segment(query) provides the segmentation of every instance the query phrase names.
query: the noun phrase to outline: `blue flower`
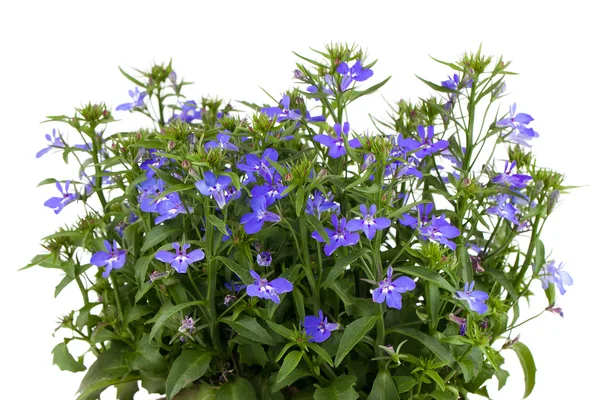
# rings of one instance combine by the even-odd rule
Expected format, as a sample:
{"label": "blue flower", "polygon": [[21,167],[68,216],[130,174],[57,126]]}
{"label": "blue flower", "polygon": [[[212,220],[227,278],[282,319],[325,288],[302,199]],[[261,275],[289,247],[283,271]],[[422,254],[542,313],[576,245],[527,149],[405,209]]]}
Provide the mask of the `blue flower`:
{"label": "blue flower", "polygon": [[420,148],[415,154],[417,157],[422,158],[435,153],[443,150],[448,147],[449,144],[448,141],[443,140],[439,140],[434,143],[434,127],[431,125],[427,127],[427,133],[425,133],[425,129],[421,124],[417,128],[418,134],[421,139],[420,145],[422,146]]}
{"label": "blue flower", "polygon": [[45,137],[50,143],[47,147],[41,150],[37,153],[36,154],[36,158],[39,158],[45,154],[49,151],[54,148],[64,148],[65,144],[56,130],[57,129],[53,129],[52,131],[52,135],[48,134],[45,135]]}
{"label": "blue flower", "polygon": [[357,82],[361,82],[366,80],[373,75],[373,71],[368,68],[363,68],[360,60],[357,60],[351,68],[350,68],[346,62],[343,62],[337,67],[336,72],[342,75],[342,80],[340,86],[340,90],[343,91],[347,90],[347,89],[353,81]]}
{"label": "blue flower", "polygon": [[445,220],[445,215],[443,214],[439,217],[435,217],[426,225],[420,229],[420,233],[426,238],[440,243],[445,245],[451,249],[456,250],[456,244],[448,239],[454,238],[460,235],[460,230]]}
{"label": "blue flower", "polygon": [[231,136],[223,133],[216,134],[217,141],[210,141],[205,144],[205,149],[216,148],[233,151],[240,151],[234,144],[230,143]]}
{"label": "blue flower", "polygon": [[275,201],[287,196],[287,194],[283,195],[283,193],[287,188],[287,186],[284,186],[283,181],[279,173],[275,172],[272,179],[267,179],[267,183],[260,185],[256,185],[252,188],[251,193],[253,197],[265,196],[268,205],[272,205]]}
{"label": "blue flower", "polygon": [[[334,214],[331,218],[334,230],[323,228],[327,234],[330,242],[324,246],[324,251],[327,256],[331,255],[335,250],[341,246],[349,246],[354,245],[358,242],[360,238],[358,234],[349,232],[346,228],[346,218],[341,218],[338,222],[338,217]],[[324,243],[325,241],[317,231],[314,231],[311,236],[318,241]]]}
{"label": "blue flower", "polygon": [[147,94],[146,92],[140,92],[138,86],[133,91],[129,90],[129,96],[134,100],[130,103],[125,103],[118,106],[116,108],[117,111],[127,111],[131,110],[135,108],[145,108],[144,100]]}
{"label": "blue flower", "polygon": [[372,204],[368,212],[365,204],[360,205],[360,209],[363,215],[363,219],[355,219],[348,222],[347,229],[352,232],[354,231],[363,230],[366,236],[369,240],[373,239],[377,230],[382,230],[389,227],[391,224],[391,219],[381,217],[379,218],[373,218],[377,210],[376,205]]}
{"label": "blue flower", "polygon": [[512,189],[522,189],[526,187],[528,182],[533,178],[529,175],[519,174],[511,174],[511,172],[516,165],[516,161],[513,161],[509,167],[509,162],[506,160],[505,165],[504,172],[492,178],[492,182],[502,185],[506,186]]}
{"label": "blue flower", "polygon": [[383,280],[379,282],[379,286],[372,293],[373,302],[382,303],[385,301],[388,307],[400,310],[402,307],[402,300],[401,293],[414,290],[416,287],[414,280],[404,276],[399,277],[392,281],[392,276],[393,270],[391,266],[387,269],[387,275]]}
{"label": "blue flower", "polygon": [[181,106],[181,112],[173,117],[177,118],[182,121],[190,123],[194,122],[202,118],[202,112],[194,100],[186,100]]}
{"label": "blue flower", "polygon": [[104,239],[104,244],[107,251],[99,251],[93,254],[90,260],[90,263],[96,266],[101,267],[105,267],[105,271],[101,274],[105,278],[107,278],[113,269],[119,269],[123,267],[125,263],[126,259],[126,250],[118,249],[117,241],[113,241],[113,245],[111,246],[110,242]]}
{"label": "blue flower", "polygon": [[278,304],[280,303],[279,294],[290,292],[293,290],[293,285],[287,280],[283,278],[277,278],[269,282],[268,280],[260,277],[260,275],[253,270],[249,270],[251,275],[255,279],[254,283],[247,286],[246,293],[251,297],[257,297],[265,299],[269,299]]}
{"label": "blue flower", "polygon": [[218,206],[222,209],[227,203],[229,192],[227,190],[232,181],[231,177],[227,175],[222,175],[217,178],[213,172],[208,171],[204,173],[204,180],[201,180],[195,183],[195,185],[202,195],[211,197],[216,201]]}
{"label": "blue flower", "polygon": [[487,213],[491,215],[497,215],[500,217],[505,219],[514,224],[519,225],[519,221],[516,216],[520,212],[510,201],[511,197],[505,194],[502,194],[495,197],[496,206],[491,207],[486,210]]}
{"label": "blue flower", "polygon": [[267,114],[269,118],[273,118],[277,117],[277,121],[280,122],[288,120],[300,120],[302,117],[298,110],[290,110],[290,99],[288,95],[284,95],[280,103],[283,108],[276,107],[272,107],[262,108],[260,112]]}
{"label": "blue flower", "polygon": [[165,196],[166,201],[162,201],[157,204],[157,212],[161,215],[156,217],[154,223],[159,224],[166,220],[175,218],[178,214],[184,214],[193,211],[193,208],[184,206],[179,197],[178,193],[171,193]]}
{"label": "blue flower", "polygon": [[[458,74],[454,74],[453,77],[448,76],[449,79],[445,81],[442,81],[441,85],[446,88],[456,91],[458,90],[459,86],[461,86],[461,82],[459,78]],[[471,79],[470,79],[464,82],[464,87],[469,88],[471,88],[473,80]]]}
{"label": "blue flower", "polygon": [[562,270],[563,268],[563,263],[556,265],[556,261],[551,261],[542,267],[542,273],[538,278],[542,281],[542,285],[544,289],[548,289],[550,283],[555,284],[559,289],[561,295],[565,294],[566,290],[564,287],[565,284],[569,286],[573,284],[572,278],[567,272]]}
{"label": "blue flower", "polygon": [[269,161],[278,161],[278,155],[277,150],[270,148],[264,150],[263,154],[261,158],[253,154],[247,154],[245,158],[245,163],[238,163],[237,167],[248,174],[248,181],[252,182],[256,181],[257,173],[265,179],[272,180],[276,169],[272,167]]}
{"label": "blue flower", "polygon": [[251,234],[259,232],[262,228],[264,222],[279,222],[281,218],[279,215],[269,211],[267,211],[267,202],[265,196],[253,197],[250,203],[253,212],[242,215],[240,223],[244,225],[246,233]]}
{"label": "blue flower", "polygon": [[68,204],[76,200],[78,196],[77,193],[69,193],[70,179],[65,182],[64,192],[60,183],[56,181],[56,187],[60,192],[62,196],[58,197],[53,197],[47,200],[44,204],[44,206],[54,209],[54,213],[57,214]]}
{"label": "blue flower", "polygon": [[204,252],[199,249],[193,250],[188,255],[186,250],[190,248],[190,244],[185,244],[182,246],[176,242],[171,245],[175,249],[175,253],[170,252],[163,250],[156,252],[155,258],[163,262],[168,263],[179,273],[186,273],[189,264],[202,260],[205,256]]}
{"label": "blue flower", "polygon": [[512,128],[509,134],[506,138],[506,140],[514,143],[520,144],[527,147],[531,147],[530,140],[539,137],[539,134],[531,128],[526,126],[527,125],[534,120],[529,114],[521,113],[516,114],[516,102],[509,108],[509,117],[501,120],[496,123],[497,126],[502,127],[508,127]]}
{"label": "blue flower", "polygon": [[[332,158],[338,158],[346,154],[346,150],[344,140],[342,136],[342,128],[340,124],[336,123],[333,128],[337,136],[338,137],[332,137],[328,135],[323,134],[319,134],[314,136],[314,140],[324,145],[329,148],[328,155]],[[357,148],[361,146],[361,142],[355,138],[347,141],[351,148]],[[344,136],[348,135],[350,128],[349,122],[345,122],[343,128],[343,132]]]}
{"label": "blue flower", "polygon": [[156,151],[155,149],[149,150],[150,158],[142,162],[139,169],[146,171],[146,176],[148,179],[152,178],[155,174],[155,169],[158,169],[165,163],[166,159],[165,157],[155,155]]}
{"label": "blue flower", "polygon": [[267,267],[271,265],[272,261],[272,256],[270,252],[266,251],[264,252],[258,253],[257,258],[257,263],[259,266],[263,266]]}
{"label": "blue flower", "polygon": [[313,342],[320,343],[325,341],[331,336],[331,332],[339,329],[339,323],[328,323],[327,318],[323,314],[320,309],[317,316],[305,316],[303,324],[309,337],[309,342]]}
{"label": "blue flower", "polygon": [[405,226],[409,226],[414,229],[416,229],[420,226],[426,225],[429,221],[429,217],[433,209],[433,203],[428,203],[426,204],[421,204],[417,205],[416,209],[417,213],[417,218],[409,214],[404,214],[400,217],[398,221],[401,225]]}
{"label": "blue flower", "polygon": [[305,212],[308,214],[315,215],[319,220],[321,217],[321,213],[328,210],[331,210],[335,212],[339,212],[339,204],[335,203],[332,199],[329,199],[331,192],[324,194],[317,190],[316,189],[313,196],[308,196]]}
{"label": "blue flower", "polygon": [[467,301],[470,310],[475,312],[479,314],[483,314],[488,311],[488,306],[483,302],[489,298],[488,294],[482,291],[477,290],[473,290],[475,282],[474,281],[469,285],[468,281],[465,284],[464,291],[456,291],[456,297],[461,300]]}
{"label": "blue flower", "polygon": [[145,181],[141,183],[138,187],[140,194],[138,198],[140,205],[141,210],[145,212],[158,212],[157,209],[159,203],[167,200],[167,197],[160,197],[160,196],[164,190],[165,182],[158,178],[153,178]]}

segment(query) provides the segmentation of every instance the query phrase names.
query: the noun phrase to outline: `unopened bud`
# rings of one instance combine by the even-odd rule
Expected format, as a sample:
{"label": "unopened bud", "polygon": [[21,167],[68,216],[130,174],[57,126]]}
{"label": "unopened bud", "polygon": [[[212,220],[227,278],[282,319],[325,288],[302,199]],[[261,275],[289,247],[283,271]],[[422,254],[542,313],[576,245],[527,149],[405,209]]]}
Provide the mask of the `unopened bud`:
{"label": "unopened bud", "polygon": [[558,203],[559,196],[560,194],[558,190],[553,190],[555,191],[552,191],[549,197],[547,208],[548,213],[549,213],[555,208],[557,201]]}
{"label": "unopened bud", "polygon": [[297,69],[293,71],[294,75],[294,78],[299,80],[303,80],[305,77],[304,73],[298,69]]}
{"label": "unopened bud", "polygon": [[171,150],[175,148],[176,144],[173,140],[169,141],[167,146],[169,150]]}
{"label": "unopened bud", "polygon": [[325,178],[328,175],[327,170],[323,169],[319,171],[317,175],[317,180],[321,180]]}
{"label": "unopened bud", "polygon": [[183,160],[182,163],[182,168],[186,169],[190,168],[191,164],[188,160]]}

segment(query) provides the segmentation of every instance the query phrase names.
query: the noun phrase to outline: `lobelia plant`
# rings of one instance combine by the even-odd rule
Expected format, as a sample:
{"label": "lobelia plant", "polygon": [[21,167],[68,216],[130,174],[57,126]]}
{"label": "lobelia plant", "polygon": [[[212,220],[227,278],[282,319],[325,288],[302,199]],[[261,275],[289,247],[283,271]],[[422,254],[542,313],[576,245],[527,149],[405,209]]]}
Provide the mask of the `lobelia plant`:
{"label": "lobelia plant", "polygon": [[495,375],[501,388],[510,374],[502,368],[504,351],[515,351],[524,370],[526,398],[534,388],[536,368],[531,353],[515,334],[521,323],[518,300],[532,296],[532,284],[539,279],[548,299],[548,311],[563,315],[555,303],[555,286],[563,293],[572,280],[561,263],[547,259],[540,232],[564,190],[562,174],[538,166],[528,148],[537,134],[530,125],[534,118],[516,111],[516,105],[500,104],[510,63],[475,53],[464,54],[456,63],[441,62],[454,74],[438,84],[420,78],[436,95],[416,102],[395,102],[385,121],[372,117],[374,132],[354,132],[347,106],[382,87],[389,78],[369,86],[376,75],[364,52],[355,46],[333,44],[317,52],[318,61],[302,55],[293,76],[299,84],[268,105],[239,102],[253,111],[246,116],[218,99],[188,100],[181,91],[189,83],[179,79],[169,63],[124,76],[135,85],[130,100],[115,110],[144,114],[153,126],[129,132],[107,130],[116,120],[105,104],[87,104],[72,115],[48,117],[81,137],[85,145],[68,145],[59,124],[47,138],[51,145],[38,153],[38,157],[55,148],[79,166],[79,180],[47,179],[40,184],[56,184],[61,195],[44,203],[56,213],[73,204],[83,204],[81,219],[42,239],[45,251],[28,264],[63,270],[65,275],[56,288],[56,296],[73,281],[81,291],[83,304],[61,319],[59,327],[72,333],[53,349],[54,361],[61,370],[84,371],[83,355],[74,358],[67,347],[72,340],[85,341],[95,357],[78,389],[78,400],[97,399],[105,388],[115,385],[119,400],[133,399],[140,386],[169,399],[466,399],[472,392],[487,397],[486,382]]}

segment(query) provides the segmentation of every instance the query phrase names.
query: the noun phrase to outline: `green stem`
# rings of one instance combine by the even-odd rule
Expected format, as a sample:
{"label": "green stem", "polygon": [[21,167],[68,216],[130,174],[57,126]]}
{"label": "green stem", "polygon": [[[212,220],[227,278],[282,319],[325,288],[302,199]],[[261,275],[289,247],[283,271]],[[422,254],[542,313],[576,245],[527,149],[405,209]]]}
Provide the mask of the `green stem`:
{"label": "green stem", "polygon": [[117,282],[113,274],[110,275],[110,280],[112,284],[112,287],[115,299],[117,309],[120,321],[123,322],[124,320],[123,312],[121,303],[119,290]]}

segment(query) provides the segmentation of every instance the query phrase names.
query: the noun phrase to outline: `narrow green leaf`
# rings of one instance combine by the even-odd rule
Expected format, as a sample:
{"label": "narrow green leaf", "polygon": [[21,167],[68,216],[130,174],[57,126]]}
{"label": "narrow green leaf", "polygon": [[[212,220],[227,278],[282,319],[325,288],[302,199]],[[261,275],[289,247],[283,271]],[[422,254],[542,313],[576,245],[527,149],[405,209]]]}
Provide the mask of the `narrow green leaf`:
{"label": "narrow green leaf", "polygon": [[420,77],[416,75],[415,74],[416,77],[428,86],[434,90],[438,92],[449,93],[455,93],[455,91],[451,89],[435,84]]}
{"label": "narrow green leaf", "polygon": [[318,387],[314,394],[314,400],[355,400],[359,398],[359,394],[353,388],[356,382],[356,377],[352,375],[341,375],[331,385],[325,388]]}
{"label": "narrow green leaf", "polygon": [[433,283],[441,288],[446,290],[452,293],[456,292],[456,289],[438,273],[426,268],[418,266],[412,266],[408,267],[398,267],[394,268],[395,271],[399,271],[412,276],[415,276]]}
{"label": "narrow green leaf", "polygon": [[177,393],[191,383],[203,376],[208,370],[212,357],[211,353],[200,350],[184,351],[174,362],[170,370],[166,383],[166,394],[167,400],[172,400]]}
{"label": "narrow green leaf", "polygon": [[220,321],[227,324],[235,331],[242,336],[256,342],[274,346],[275,344],[272,338],[264,328],[258,323],[256,319],[246,316],[242,316],[241,318],[235,321],[229,318],[225,318]]}
{"label": "narrow green leaf", "polygon": [[138,80],[134,78],[123,70],[121,67],[118,67],[121,73],[129,80],[138,86],[142,87],[140,88],[145,88],[146,86]]}
{"label": "narrow green leaf", "polygon": [[306,194],[304,188],[299,188],[296,192],[295,208],[296,214],[299,217],[304,209],[306,200]]}
{"label": "narrow green leaf", "polygon": [[462,277],[464,282],[473,282],[473,267],[471,262],[470,257],[465,246],[459,246],[457,250],[457,257],[461,267]]}
{"label": "narrow green leaf", "polygon": [[240,362],[249,365],[258,365],[263,368],[269,360],[267,355],[262,345],[258,344],[240,344],[238,347]]}
{"label": "narrow green leaf", "polygon": [[337,368],[341,363],[345,357],[375,325],[378,317],[374,316],[369,317],[364,317],[357,320],[348,325],[345,329],[338,348],[335,359],[335,367]]}
{"label": "narrow green leaf", "polygon": [[[166,323],[169,319],[177,313],[185,309],[194,306],[203,305],[206,303],[203,301],[193,301],[180,304],[167,308],[162,308],[155,317],[155,321],[150,333],[149,338],[150,341],[155,337],[158,332]],[[150,320],[145,323],[147,324],[153,322]]]}
{"label": "narrow green leaf", "polygon": [[289,352],[285,358],[277,376],[276,382],[279,383],[289,375],[297,366],[302,358],[303,353],[299,351],[295,350],[290,352]]}
{"label": "narrow green leaf", "polygon": [[292,295],[294,301],[294,305],[296,310],[296,314],[298,317],[300,321],[304,321],[305,315],[304,297],[302,293],[298,287],[297,286],[293,288]]}
{"label": "narrow green leaf", "polygon": [[141,249],[142,254],[143,253],[150,248],[158,244],[160,244],[167,238],[174,234],[179,234],[181,231],[181,229],[177,227],[162,225],[158,225],[151,229],[146,235],[144,244]]}
{"label": "narrow green leaf", "polygon": [[407,392],[419,382],[411,376],[395,376],[394,375],[393,380],[396,386],[397,392],[401,394]]}
{"label": "narrow green leaf", "polygon": [[396,210],[389,215],[388,214],[388,218],[392,219],[400,216],[405,213],[409,211],[413,208],[420,204],[425,204],[430,203],[430,202],[426,200],[422,200],[420,201],[414,202],[406,205]]}
{"label": "narrow green leaf", "polygon": [[541,269],[545,263],[545,250],[543,242],[538,238],[536,238],[535,243],[535,257],[534,261],[533,270],[534,274],[538,274]]}
{"label": "narrow green leaf", "polygon": [[515,303],[519,299],[516,291],[514,287],[510,281],[509,281],[504,272],[491,268],[486,268],[485,272],[488,273],[498,282],[505,288]]}
{"label": "narrow green leaf", "polygon": [[396,386],[388,369],[380,369],[373,383],[373,387],[367,399],[368,400],[400,400],[400,398]]}
{"label": "narrow green leaf", "polygon": [[332,367],[334,366],[333,361],[325,349],[324,349],[319,345],[315,343],[309,343],[307,344],[309,348],[310,349],[316,353],[326,362]]}
{"label": "narrow green leaf", "polygon": [[53,364],[56,365],[63,371],[78,372],[83,371],[87,368],[80,362],[76,361],[69,351],[65,342],[62,342],[55,346],[52,351],[53,357]]}
{"label": "narrow green leaf", "polygon": [[437,384],[441,391],[445,391],[445,385],[442,378],[440,376],[436,371],[432,370],[426,370],[425,373],[427,375],[433,379],[436,383]]}
{"label": "narrow green leaf", "polygon": [[300,365],[295,369],[283,380],[281,382],[272,384],[271,388],[271,392],[274,393],[278,392],[282,389],[289,386],[293,383],[299,379],[312,375],[304,366]]}
{"label": "narrow green leaf", "polygon": [[413,328],[403,327],[399,328],[391,328],[386,330],[387,333],[400,333],[400,334],[414,339],[420,342],[424,345],[444,363],[449,364],[455,361],[455,359],[451,352],[439,343],[437,340],[422,332]]}
{"label": "narrow green leaf", "polygon": [[266,322],[269,327],[274,331],[283,337],[291,340],[294,335],[293,331],[289,329],[284,326],[268,320]]}
{"label": "narrow green leaf", "polygon": [[525,389],[523,398],[526,398],[530,395],[534,388],[535,384],[536,371],[537,371],[533,357],[528,347],[524,343],[518,342],[513,345],[510,348],[515,351],[522,367],[524,373]]}
{"label": "narrow green leaf", "polygon": [[337,279],[340,274],[344,271],[346,267],[350,265],[364,255],[370,251],[366,248],[362,248],[357,250],[346,256],[339,259],[332,268],[329,272],[325,280],[321,285],[321,287],[326,288]]}
{"label": "narrow green leaf", "polygon": [[224,264],[233,272],[239,276],[243,283],[247,284],[251,284],[255,281],[250,274],[249,270],[246,269],[233,260],[229,258],[219,256],[215,258]]}
{"label": "narrow green leaf", "polygon": [[321,222],[315,216],[308,214],[305,215],[308,221],[319,234],[321,237],[325,242],[325,243],[329,244],[329,237],[324,229],[324,228]]}
{"label": "narrow green leaf", "polygon": [[226,225],[224,221],[215,216],[216,215],[208,214],[210,215],[206,215],[208,222],[218,229],[223,235],[228,236],[230,235],[227,231]]}
{"label": "narrow green leaf", "polygon": [[233,380],[231,380],[221,386],[216,393],[215,400],[257,400],[256,393],[253,387],[250,382],[242,378],[236,378]]}

